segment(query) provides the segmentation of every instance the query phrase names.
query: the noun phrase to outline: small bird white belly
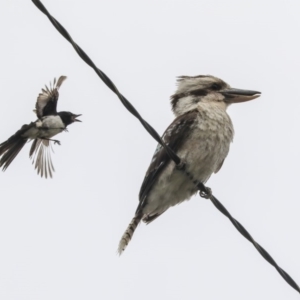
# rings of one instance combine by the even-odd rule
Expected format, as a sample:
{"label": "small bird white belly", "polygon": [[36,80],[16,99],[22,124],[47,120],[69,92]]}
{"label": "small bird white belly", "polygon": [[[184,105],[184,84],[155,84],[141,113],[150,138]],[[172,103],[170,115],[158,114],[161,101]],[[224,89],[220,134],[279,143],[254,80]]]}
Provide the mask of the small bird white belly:
{"label": "small bird white belly", "polygon": [[57,116],[48,116],[44,117],[36,122],[34,127],[31,128],[24,133],[23,137],[32,139],[39,138],[50,138],[61,132],[65,130],[65,126],[60,117],[61,116],[55,115]]}
{"label": "small bird white belly", "polygon": [[43,117],[40,124],[36,126],[45,127],[46,127],[50,129],[64,129],[65,127],[64,123],[62,121],[61,117],[58,115],[54,116],[49,116]]}
{"label": "small bird white belly", "polygon": [[40,127],[40,130],[39,137],[48,138],[50,138],[61,132],[65,129],[65,126],[61,119],[59,115],[55,115],[57,116],[47,116],[42,119],[42,123]]}

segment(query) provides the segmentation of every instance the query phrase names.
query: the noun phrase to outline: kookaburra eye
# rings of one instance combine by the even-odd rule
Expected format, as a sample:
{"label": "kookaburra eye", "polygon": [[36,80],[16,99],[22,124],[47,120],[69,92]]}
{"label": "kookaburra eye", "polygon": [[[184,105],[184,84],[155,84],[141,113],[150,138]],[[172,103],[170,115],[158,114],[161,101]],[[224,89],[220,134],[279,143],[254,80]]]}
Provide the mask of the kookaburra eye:
{"label": "kookaburra eye", "polygon": [[212,83],[211,89],[214,90],[220,90],[221,88],[218,84],[214,83],[213,85]]}

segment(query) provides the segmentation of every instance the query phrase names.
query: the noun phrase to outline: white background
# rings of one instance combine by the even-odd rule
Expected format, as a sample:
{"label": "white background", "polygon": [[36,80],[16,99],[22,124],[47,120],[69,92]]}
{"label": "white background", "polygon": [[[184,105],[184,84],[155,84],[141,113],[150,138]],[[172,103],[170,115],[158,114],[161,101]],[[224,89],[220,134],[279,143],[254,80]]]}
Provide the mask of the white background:
{"label": "white background", "polygon": [[[267,263],[254,248],[210,202],[198,196],[168,211],[149,226],[141,225],[121,258],[115,252],[120,238],[134,214],[138,201],[138,192],[156,144],[134,117],[127,112],[116,97],[78,56],[73,49],[31,1],[5,0],[0,5],[1,48],[0,53],[0,141],[4,141],[24,124],[36,120],[32,110],[41,87],[61,74],[69,76],[61,89],[58,109],[81,113],[83,122],[71,125],[68,132],[57,136],[63,145],[55,145],[53,159],[56,171],[53,179],[41,179],[36,173],[28,157],[29,145],[25,147],[7,170],[0,173],[0,297],[5,300],[62,299],[253,299],[299,299],[299,294],[287,285],[274,268]],[[222,78],[234,87],[262,91],[262,97],[248,103],[230,106],[229,110],[236,132],[230,153],[221,171],[207,182],[215,195],[252,235],[295,280],[300,283],[299,209],[300,125],[300,36],[299,1],[240,1],[236,0],[218,1],[174,1],[160,0],[154,1],[44,0],[44,4],[99,67],[110,76],[119,89],[161,134],[173,119],[168,98],[175,90],[175,76],[209,74]]]}

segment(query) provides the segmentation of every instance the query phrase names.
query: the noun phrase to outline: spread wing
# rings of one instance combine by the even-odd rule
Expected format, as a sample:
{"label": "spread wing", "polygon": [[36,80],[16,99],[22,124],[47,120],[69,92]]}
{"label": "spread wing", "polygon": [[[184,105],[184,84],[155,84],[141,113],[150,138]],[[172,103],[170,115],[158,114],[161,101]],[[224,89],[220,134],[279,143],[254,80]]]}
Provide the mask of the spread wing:
{"label": "spread wing", "polygon": [[[191,111],[187,113],[176,118],[170,125],[166,130],[162,137],[163,141],[175,152],[179,150],[186,140],[190,132],[191,127],[194,125],[195,120],[197,117],[197,111]],[[153,185],[163,170],[170,160],[164,148],[159,144],[157,147],[148,170],[146,174],[140,190],[139,197],[140,203],[138,207],[137,212],[144,206],[147,196]]]}
{"label": "spread wing", "polygon": [[67,77],[65,76],[60,76],[57,82],[55,77],[53,84],[50,81],[50,87],[49,89],[46,85],[45,88],[46,89],[42,89],[42,93],[40,93],[37,99],[36,106],[34,111],[36,112],[38,118],[40,119],[44,116],[55,114],[56,114],[57,110],[56,109],[59,95],[58,91],[60,87],[63,82]]}
{"label": "spread wing", "polygon": [[32,163],[35,164],[35,169],[37,169],[37,173],[40,174],[41,177],[45,176],[47,179],[48,175],[52,178],[52,174],[55,170],[52,162],[51,155],[52,148],[49,140],[35,139],[32,144],[30,151],[30,158],[32,158]]}

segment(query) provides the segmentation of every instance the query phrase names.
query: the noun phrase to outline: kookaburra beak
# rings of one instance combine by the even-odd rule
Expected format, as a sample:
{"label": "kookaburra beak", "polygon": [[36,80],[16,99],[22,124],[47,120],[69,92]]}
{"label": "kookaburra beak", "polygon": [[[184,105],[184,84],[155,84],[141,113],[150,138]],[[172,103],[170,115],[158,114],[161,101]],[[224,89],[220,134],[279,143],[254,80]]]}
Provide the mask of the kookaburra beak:
{"label": "kookaburra beak", "polygon": [[244,102],[258,98],[261,94],[261,93],[257,91],[245,90],[232,88],[228,88],[230,89],[226,89],[219,92],[225,96],[225,97],[224,101],[230,104],[231,103],[237,103]]}
{"label": "kookaburra beak", "polygon": [[73,121],[76,122],[83,122],[81,120],[75,119],[78,117],[82,115],[83,114],[79,114],[77,115],[73,115]]}

